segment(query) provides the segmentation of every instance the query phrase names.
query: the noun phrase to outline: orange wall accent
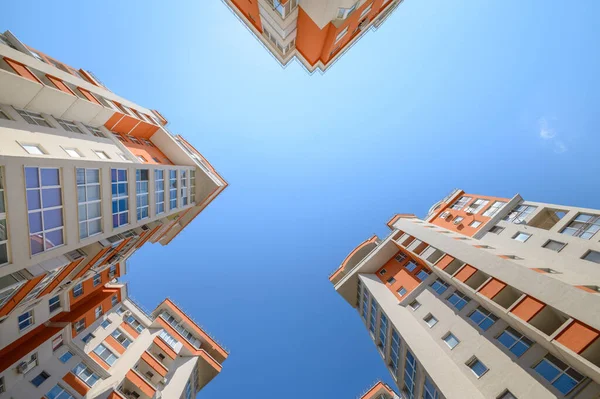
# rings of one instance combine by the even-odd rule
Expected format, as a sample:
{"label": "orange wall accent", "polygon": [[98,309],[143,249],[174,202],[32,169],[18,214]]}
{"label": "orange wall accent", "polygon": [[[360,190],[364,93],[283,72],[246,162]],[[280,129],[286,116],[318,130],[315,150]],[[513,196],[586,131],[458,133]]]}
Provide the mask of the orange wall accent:
{"label": "orange wall accent", "polygon": [[73,278],[74,279],[78,278],[84,275],[96,262],[99,259],[110,250],[111,250],[111,247],[108,247],[101,250],[90,260],[88,262]]}
{"label": "orange wall accent", "polygon": [[[329,277],[330,281],[333,281],[339,274],[343,272],[346,265],[349,260],[355,254],[364,247],[374,242],[376,242],[377,238],[376,234],[370,238],[364,241],[356,247],[355,248],[350,254],[348,254],[336,271]],[[162,234],[164,235],[170,229],[168,229]]]}
{"label": "orange wall accent", "polygon": [[85,396],[87,393],[91,388],[71,372],[69,372],[63,377],[63,381],[65,382],[82,396]]}
{"label": "orange wall accent", "polygon": [[157,110],[152,110],[152,111],[159,120],[163,125],[166,125],[168,122],[164,116]]}
{"label": "orange wall accent", "polygon": [[82,69],[79,69],[79,73],[88,81],[92,84],[96,86],[100,87],[100,86],[92,76],[86,71]]}
{"label": "orange wall accent", "polygon": [[33,351],[60,331],[62,330],[62,328],[56,327],[48,327],[44,325],[40,325],[7,346],[0,351],[0,373],[4,371],[28,354]]}
{"label": "orange wall accent", "polygon": [[386,384],[380,381],[362,396],[360,399],[375,399],[376,395],[380,395],[381,394],[381,390],[384,389],[389,396],[393,396],[393,392],[390,387]]}
{"label": "orange wall accent", "polygon": [[132,370],[131,370],[126,373],[126,378],[138,388],[146,395],[153,398],[156,392],[154,388],[144,380],[140,377]]}
{"label": "orange wall accent", "polygon": [[85,89],[78,87],[77,89],[85,96],[87,100],[98,105],[102,105],[93,95],[91,92]]}
{"label": "orange wall accent", "polygon": [[64,281],[73,270],[80,264],[84,261],[84,258],[71,262],[71,263],[64,268],[45,289],[40,292],[39,297],[41,297],[53,291],[60,283]]}
{"label": "orange wall accent", "polygon": [[577,320],[573,320],[569,326],[559,334],[555,340],[578,354],[580,354],[600,336],[600,332],[584,324]]}
{"label": "orange wall accent", "polygon": [[413,236],[409,236],[401,243],[403,246],[408,247],[415,239],[415,237]]}
{"label": "orange wall accent", "polygon": [[440,261],[439,260],[435,266],[442,270],[444,270],[449,264],[455,260],[455,258],[449,255],[444,255],[444,256]]}
{"label": "orange wall accent", "polygon": [[134,116],[125,115],[109,130],[111,130],[118,133],[126,134],[130,132],[139,122],[139,120],[133,117]]}
{"label": "orange wall accent", "polygon": [[167,375],[168,371],[169,370],[151,356],[148,352],[144,352],[141,357],[148,365],[160,375],[163,377]]}
{"label": "orange wall accent", "polygon": [[175,351],[171,348],[158,337],[156,337],[153,341],[156,345],[164,351],[171,359],[175,359],[177,355]]}
{"label": "orange wall accent", "polygon": [[511,310],[514,315],[527,322],[540,312],[546,305],[540,301],[530,296],[526,296],[518,305]]}
{"label": "orange wall accent", "polygon": [[455,276],[457,280],[464,282],[470,278],[479,269],[477,269],[472,266],[468,265],[464,265],[464,266]]}
{"label": "orange wall accent", "polygon": [[204,360],[214,369],[218,372],[221,372],[222,368],[222,365],[220,364],[205,351],[204,350],[200,350],[195,353]]}
{"label": "orange wall accent", "polygon": [[[152,147],[144,144],[136,144],[128,140],[122,144],[136,156],[143,156],[146,160],[148,164],[152,164],[173,165],[172,163],[162,151],[156,147]],[[156,157],[160,162],[156,162],[152,157]]]}
{"label": "orange wall accent", "polygon": [[88,356],[91,358],[103,368],[107,370],[111,369],[110,368],[110,365],[109,365],[101,358],[92,351],[88,353]]}
{"label": "orange wall accent", "polygon": [[239,11],[245,15],[254,26],[258,30],[262,33],[262,28],[260,15],[259,11],[258,0],[232,0],[232,3],[237,7]]}
{"label": "orange wall accent", "polygon": [[35,287],[46,275],[40,275],[31,280],[24,284],[0,310],[0,317],[6,315],[11,312],[26,295],[35,288]]}
{"label": "orange wall accent", "polygon": [[490,299],[492,299],[501,291],[505,288],[507,284],[495,278],[493,278],[485,284],[479,291],[479,293]]}
{"label": "orange wall accent", "polygon": [[140,334],[127,323],[126,322],[122,322],[120,326],[125,331],[134,338],[137,338]]}
{"label": "orange wall accent", "polygon": [[11,59],[4,57],[5,62],[20,76],[29,80],[33,81],[37,83],[43,84],[25,65]]}
{"label": "orange wall accent", "polygon": [[123,399],[123,396],[120,395],[114,391],[112,392],[111,392],[107,398],[108,399]]}
{"label": "orange wall accent", "polygon": [[104,125],[108,130],[112,130],[112,129],[124,116],[124,114],[120,112],[115,112],[107,121]]}
{"label": "orange wall accent", "polygon": [[334,25],[329,24],[322,29],[321,30],[305,11],[299,5],[298,10],[296,48],[311,66],[314,66],[321,58],[325,41],[330,27]]}
{"label": "orange wall accent", "polygon": [[126,348],[110,335],[106,337],[105,342],[109,345],[117,352],[122,355],[126,350]]}
{"label": "orange wall accent", "polygon": [[418,255],[427,248],[429,244],[425,242],[421,242],[412,252],[413,252]]}
{"label": "orange wall accent", "polygon": [[[93,285],[93,277],[90,278],[81,282],[83,289],[84,293],[80,296],[76,298],[73,295],[73,288],[70,288],[69,295],[71,306],[79,302],[93,294],[99,290],[104,288],[104,284],[108,283],[112,279],[109,276],[110,269],[108,268],[99,273],[101,276],[101,282],[95,288]],[[120,276],[120,265],[117,265],[117,271],[115,276]]]}
{"label": "orange wall accent", "polygon": [[129,133],[131,136],[149,139],[159,128],[159,127],[151,123],[146,122],[140,119],[140,123],[133,128]]}
{"label": "orange wall accent", "polygon": [[[407,256],[402,262],[398,262],[395,258],[396,255],[385,264],[376,272],[376,276],[383,282],[398,299],[402,299],[420,285],[421,281],[415,276],[421,269],[429,270],[420,259],[414,257],[407,251],[402,250],[398,252]],[[413,272],[409,272],[406,266],[411,260],[418,265]],[[403,296],[400,296],[397,291],[403,286],[408,292]],[[387,280],[391,277],[395,278],[395,282],[391,284],[387,283]],[[387,272],[382,275],[380,273],[384,268]]]}
{"label": "orange wall accent", "polygon": [[53,76],[47,74],[46,76],[57,89],[68,94],[75,95],[72,90],[68,87],[66,85],[63,81]]}

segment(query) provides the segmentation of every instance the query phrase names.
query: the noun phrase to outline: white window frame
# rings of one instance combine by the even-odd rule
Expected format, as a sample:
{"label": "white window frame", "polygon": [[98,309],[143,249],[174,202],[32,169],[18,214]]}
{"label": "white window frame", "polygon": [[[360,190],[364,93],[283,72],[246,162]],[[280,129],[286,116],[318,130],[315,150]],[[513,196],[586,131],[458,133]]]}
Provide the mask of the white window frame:
{"label": "white window frame", "polygon": [[363,18],[364,16],[371,12],[373,4],[373,2],[372,2],[362,11],[360,16],[359,19]]}
{"label": "white window frame", "polygon": [[187,176],[188,178],[187,170],[181,170],[180,173],[180,199],[181,207],[184,207],[188,205],[188,200],[189,202],[188,196],[189,192],[188,189],[188,185]]}
{"label": "white window frame", "polygon": [[19,144],[28,154],[33,155],[47,155],[47,153],[45,150],[41,145],[37,144],[25,143],[20,143],[19,141]]}
{"label": "white window frame", "polygon": [[93,151],[96,155],[99,158],[103,160],[107,160],[111,159],[105,151],[99,150],[93,150]]}
{"label": "white window frame", "polygon": [[94,127],[87,125],[84,124],[84,125],[94,136],[102,138],[108,138],[102,131],[99,127]]}
{"label": "white window frame", "polygon": [[478,198],[469,205],[465,210],[466,214],[467,213],[477,214],[488,205],[490,201],[485,199]]}
{"label": "white window frame", "polygon": [[[449,332],[443,336],[442,339],[446,344],[449,348],[451,350],[453,350],[460,342],[460,340],[451,332]],[[450,337],[455,338],[453,339],[457,342],[452,346],[448,341],[448,340]]]}
{"label": "white window frame", "polygon": [[[51,297],[48,302],[49,309],[49,313],[51,314],[55,312],[56,310],[60,309],[62,305],[61,303],[60,296],[58,295],[54,295],[56,296]],[[59,305],[53,308],[53,306],[57,304]]]}
{"label": "white window frame", "polygon": [[337,44],[341,39],[345,37],[345,36],[348,32],[349,28],[347,25],[343,30],[339,32],[335,39],[334,44]]}
{"label": "white window frame", "polygon": [[[76,175],[82,171],[83,171],[83,183],[77,182],[78,198],[79,238],[82,239],[94,236],[103,233],[102,220],[102,196],[101,173],[100,169],[92,168],[76,168]],[[88,206],[100,206],[100,212],[98,216],[94,217],[89,217]],[[95,190],[96,186],[99,193],[99,199],[88,199],[88,193],[89,189]],[[100,230],[90,235],[90,223],[100,223]],[[88,172],[97,172],[98,176],[98,182],[88,180]],[[80,198],[79,190],[83,190],[84,198]],[[82,234],[82,225],[85,224],[85,234]],[[82,206],[86,214],[82,216]]]}
{"label": "white window frame", "polygon": [[[29,310],[22,313],[18,316],[18,320],[22,315],[27,315],[27,317],[21,321],[19,319],[18,321],[18,325],[19,331],[20,333],[28,329],[34,325],[35,323],[34,312],[33,308]],[[27,324],[23,326],[21,325],[27,322]]]}
{"label": "white window frame", "polygon": [[[9,239],[7,227],[6,199],[5,195],[4,180],[4,167],[0,165],[0,245],[1,253],[5,254],[6,258],[6,262],[0,261],[0,265],[9,264],[10,262]],[[0,307],[3,303],[0,298]]]}
{"label": "white window frame", "polygon": [[190,187],[189,190],[190,200],[190,204],[195,204],[196,200],[196,170],[192,169],[193,170],[189,170]]}
{"label": "white window frame", "polygon": [[[136,169],[136,217],[137,221],[141,221],[150,217],[149,203],[150,191],[149,187],[150,183],[150,169]],[[145,171],[146,176],[146,180],[142,180],[142,175]]]}
{"label": "white window frame", "polygon": [[157,169],[154,171],[155,183],[155,195],[156,211],[156,215],[164,213],[166,209],[165,201],[166,201],[165,194],[166,196],[165,189],[165,170],[161,169]]}
{"label": "white window frame", "polygon": [[66,154],[70,156],[72,158],[82,158],[84,157],[78,149],[73,147],[62,147]]}
{"label": "white window frame", "polygon": [[[113,222],[112,224],[113,228],[117,228],[130,224],[129,207],[129,183],[128,185],[129,170],[122,168],[115,168],[111,170],[111,186],[112,200],[111,207],[116,201],[117,205],[117,213],[114,213],[111,211]],[[121,184],[125,184],[125,194],[119,194],[118,189]],[[125,200],[126,209],[119,209],[119,204],[122,200]],[[119,173],[123,171],[125,172],[125,180],[120,180]],[[123,215],[126,214],[127,218],[126,222],[121,223],[121,215]],[[115,173],[116,180],[113,181],[113,170]],[[116,195],[112,187],[117,187]],[[116,225],[114,220],[115,214],[117,217],[117,221]]]}
{"label": "white window frame", "polygon": [[502,209],[507,203],[503,201],[495,201],[482,215],[482,216],[491,218],[495,216],[496,214],[502,210]]}
{"label": "white window frame", "polygon": [[[177,191],[178,187],[177,170],[174,170],[170,169],[169,171],[168,169],[169,175],[169,208],[170,210],[177,209]],[[173,176],[173,172],[175,176],[174,178]],[[173,196],[174,193],[174,198]]]}
{"label": "white window frame", "polygon": [[462,210],[472,199],[472,197],[466,196],[462,196],[454,202],[450,207],[450,209],[458,210]]}
{"label": "white window frame", "polygon": [[56,120],[61,126],[64,130],[75,133],[83,134],[83,133],[80,128],[76,125],[74,121],[70,121],[62,119],[56,118],[55,117]]}
{"label": "white window frame", "polygon": [[433,328],[438,322],[438,320],[433,314],[429,313],[423,319],[426,324],[429,328]]}
{"label": "white window frame", "polygon": [[[92,371],[84,362],[80,362],[74,369],[73,367],[72,373],[75,375],[88,386],[93,387],[97,381],[102,379]],[[94,378],[95,376],[95,381],[90,384],[89,380]],[[76,370],[79,368],[79,371]]]}
{"label": "white window frame", "polygon": [[28,124],[47,127],[52,127],[51,125],[44,117],[41,113],[37,113],[26,110],[20,109],[14,108],[19,114]]}

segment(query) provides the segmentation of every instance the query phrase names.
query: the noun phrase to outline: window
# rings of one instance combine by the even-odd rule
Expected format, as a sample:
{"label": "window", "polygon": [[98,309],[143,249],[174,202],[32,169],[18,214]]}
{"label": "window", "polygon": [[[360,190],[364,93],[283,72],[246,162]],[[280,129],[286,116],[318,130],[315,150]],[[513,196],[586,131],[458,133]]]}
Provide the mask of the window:
{"label": "window", "polygon": [[418,309],[421,305],[417,300],[413,300],[409,305],[410,308],[414,311]]}
{"label": "window", "polygon": [[127,319],[128,324],[138,332],[142,332],[144,330],[144,326],[136,319],[132,316],[129,316]]}
{"label": "window", "polygon": [[386,274],[387,270],[384,268],[385,269],[381,269],[379,272],[380,275],[382,275]]}
{"label": "window", "polygon": [[77,365],[72,371],[74,374],[89,386],[92,387],[100,378],[92,371],[82,362]]}
{"label": "window", "polygon": [[399,262],[401,263],[408,257],[403,253],[401,252],[397,254],[394,259]]}
{"label": "window", "polygon": [[[116,271],[117,266],[113,264],[109,268],[109,278],[113,278],[116,274],[117,269]],[[115,297],[117,296],[113,296],[113,300]],[[112,302],[112,299],[111,300]]]}
{"label": "window", "polygon": [[39,145],[31,144],[21,144],[22,148],[28,153],[32,155],[46,155],[46,153]]}
{"label": "window", "polygon": [[59,267],[47,273],[43,278],[25,297],[21,302],[25,303],[37,297],[39,293],[46,288],[46,287],[62,269],[62,267]]}
{"label": "window", "polygon": [[478,378],[479,378],[485,374],[488,370],[487,366],[475,357],[473,357],[467,364],[467,365],[472,371],[476,376]]}
{"label": "window", "polygon": [[440,295],[444,293],[447,289],[449,286],[448,284],[443,281],[439,279],[437,279],[431,286],[436,293]]}
{"label": "window", "polygon": [[147,159],[143,156],[142,155],[138,155],[137,157],[139,161],[143,163],[147,163]]}
{"label": "window", "polygon": [[474,221],[470,223],[469,226],[473,228],[477,228],[481,226],[482,223],[479,221]]}
{"label": "window", "polygon": [[396,282],[394,281],[396,281],[394,277],[390,277],[387,281],[388,284],[392,284]]}
{"label": "window", "polygon": [[377,304],[374,298],[371,302],[370,321],[369,329],[372,334],[375,334],[376,325],[377,309]]}
{"label": "window", "polygon": [[447,344],[450,349],[452,349],[458,345],[460,341],[456,338],[457,337],[450,332],[443,337],[444,342]]}
{"label": "window", "polygon": [[488,311],[484,308],[480,306],[469,315],[469,319],[475,323],[481,330],[485,331],[491,327],[498,319],[495,315]]}
{"label": "window", "polygon": [[176,345],[180,342],[177,340],[168,333],[163,329],[160,333],[160,336],[164,341],[166,343],[172,348],[175,349]]}
{"label": "window", "polygon": [[94,287],[98,286],[101,282],[102,278],[100,274],[95,274],[93,278],[93,285]]}
{"label": "window", "polygon": [[511,353],[512,353],[518,357],[522,356],[533,344],[533,342],[523,335],[511,327],[507,327],[496,339],[504,346],[509,349]]}
{"label": "window", "polygon": [[149,170],[145,169],[137,169],[136,172],[136,205],[137,221],[145,219],[149,217]]}
{"label": "window", "polygon": [[410,261],[406,264],[405,268],[410,272],[412,272],[417,268],[417,264],[415,262],[411,261]]}
{"label": "window", "polygon": [[90,341],[94,338],[96,337],[91,333],[90,333],[86,335],[82,338],[82,340],[84,343],[88,343]]}
{"label": "window", "polygon": [[588,214],[579,214],[574,220],[569,223],[569,225],[562,230],[561,233],[564,234],[585,239],[590,239],[594,234],[600,230],[600,216]]}
{"label": "window", "polygon": [[60,334],[52,340],[52,348],[53,352],[60,348],[63,344],[63,338],[62,334]]}
{"label": "window", "polygon": [[465,205],[470,201],[471,201],[472,197],[464,196],[462,196],[449,208],[457,210],[462,210]]}
{"label": "window", "polygon": [[107,138],[107,136],[97,127],[92,127],[88,125],[84,125],[93,135],[99,137],[103,138]]}
{"label": "window", "polygon": [[114,306],[118,303],[118,297],[117,295],[113,295],[111,298],[111,306],[115,307]]}
{"label": "window", "polygon": [[338,8],[337,20],[338,19],[346,19],[356,8],[358,4],[358,2],[349,8],[341,8],[343,7]]}
{"label": "window", "polygon": [[404,287],[400,287],[397,291],[397,292],[400,296],[404,296],[407,292],[407,291]]}
{"label": "window", "polygon": [[510,391],[507,390],[496,399],[517,399],[517,397],[513,395]]}
{"label": "window", "polygon": [[406,355],[404,377],[404,390],[408,394],[408,398],[412,399],[414,398],[416,381],[416,359],[413,354],[409,351],[407,351]]}
{"label": "window", "polygon": [[23,110],[18,109],[16,110],[24,120],[28,123],[32,125],[36,125],[40,126],[51,127],[51,126],[45,119],[41,114]]}
{"label": "window", "polygon": [[582,259],[596,263],[599,263],[600,265],[600,252],[596,251],[590,250],[582,257]]}
{"label": "window", "polygon": [[[8,235],[6,225],[6,213],[4,191],[4,183],[3,168],[4,167],[0,166],[0,265],[8,263]],[[0,294],[0,306],[4,305],[1,296]]]}
{"label": "window", "polygon": [[49,299],[49,312],[52,313],[61,307],[60,299],[59,295],[57,295]]}
{"label": "window", "polygon": [[101,159],[106,160],[111,158],[104,152],[104,151],[94,150],[94,153]]}
{"label": "window", "polygon": [[191,170],[189,171],[190,177],[190,202],[191,204],[195,204],[196,186],[196,172],[195,170]]}
{"label": "window", "polygon": [[397,371],[399,361],[400,349],[400,337],[396,330],[392,328],[392,332],[390,350],[391,364],[395,374]]}
{"label": "window", "polygon": [[0,109],[0,119],[8,120],[12,120],[8,116],[4,111]]}
{"label": "window", "polygon": [[366,322],[368,313],[369,295],[366,289],[363,290],[362,310],[362,317],[365,322]]}
{"label": "window", "polygon": [[128,337],[124,335],[122,331],[119,329],[115,330],[114,330],[111,336],[124,347],[127,348],[133,342]]}
{"label": "window", "polygon": [[96,307],[95,310],[95,319],[99,319],[103,314],[103,309],[101,304],[100,306]]}
{"label": "window", "polygon": [[116,228],[125,225],[129,223],[128,202],[128,188],[127,169],[111,169],[112,200],[112,205],[113,227]]}
{"label": "window", "polygon": [[495,234],[499,234],[505,229],[502,227],[498,226],[494,226],[488,231],[491,233]]}
{"label": "window", "polygon": [[348,32],[348,27],[347,25],[344,29],[337,34],[336,38],[334,43],[338,43]]}
{"label": "window", "polygon": [[524,233],[522,232],[518,232],[517,234],[513,236],[513,240],[524,242],[528,240],[531,236],[531,234]]}
{"label": "window", "polygon": [[578,372],[550,354],[547,354],[543,360],[534,367],[533,369],[564,395],[568,393],[585,378]]}
{"label": "window", "polygon": [[125,310],[124,311],[123,307],[119,307],[116,311],[118,315],[122,315],[123,314]]}
{"label": "window", "polygon": [[136,137],[129,135],[127,135],[127,138],[132,142],[135,144],[142,145],[142,144]]}
{"label": "window", "polygon": [[61,385],[57,384],[47,393],[46,393],[45,397],[48,399],[74,399],[76,398],[72,395],[64,388]]}
{"label": "window", "polygon": [[50,376],[47,372],[43,371],[42,372],[32,379],[31,382],[35,387],[39,387],[43,382],[47,380]]}
{"label": "window", "polygon": [[120,141],[124,143],[127,143],[127,140],[121,135],[117,133],[113,132],[112,132],[114,137],[115,137]]}
{"label": "window", "polygon": [[101,203],[100,169],[95,169],[77,168],[76,171],[79,226],[79,235],[81,239],[102,233],[101,218],[102,220]]}
{"label": "window", "polygon": [[174,209],[177,208],[177,171],[175,170],[169,170],[169,191],[170,209]]}
{"label": "window", "polygon": [[384,349],[386,345],[387,341],[387,319],[386,315],[382,312],[380,314],[379,341],[378,346],[382,349]]}
{"label": "window", "polygon": [[430,274],[427,270],[423,269],[416,274],[416,276],[420,281],[424,281]]}
{"label": "window", "polygon": [[370,3],[361,13],[359,19],[363,17],[369,13],[371,11],[373,3]]}
{"label": "window", "polygon": [[75,158],[79,158],[83,157],[81,153],[75,148],[63,148],[64,150],[70,157]]}
{"label": "window", "polygon": [[491,218],[497,214],[506,204],[506,202],[500,201],[496,201],[483,213],[482,217],[483,216]]}
{"label": "window", "polygon": [[187,177],[187,171],[183,170],[182,170],[180,174],[181,178],[181,198],[182,206],[186,206],[188,203],[188,198]]}
{"label": "window", "polygon": [[77,334],[85,329],[85,319],[80,319],[74,323],[74,328],[76,332]]}
{"label": "window", "polygon": [[544,248],[558,252],[560,252],[567,244],[553,240],[549,240],[543,245],[543,249]]}
{"label": "window", "polygon": [[74,356],[72,352],[68,351],[59,357],[59,359],[62,363],[66,363]]}
{"label": "window", "polygon": [[428,376],[425,377],[424,386],[423,399],[441,399],[442,397],[436,387]]}
{"label": "window", "polygon": [[105,319],[101,324],[101,327],[105,329],[110,326],[111,322],[109,319]]}
{"label": "window", "polygon": [[468,206],[465,210],[465,212],[475,214],[479,213],[484,207],[486,207],[489,202],[488,200],[480,199],[476,199],[475,201]]}
{"label": "window", "polygon": [[164,174],[164,170],[155,170],[155,191],[156,213],[157,215],[163,213],[165,210],[165,197]]}
{"label": "window", "polygon": [[18,316],[18,323],[19,331],[23,331],[30,327],[30,326],[34,324],[34,315],[33,310],[30,310]]}
{"label": "window", "polygon": [[82,295],[84,292],[82,283],[79,283],[75,285],[73,289],[73,297],[76,298]]}
{"label": "window", "polygon": [[191,384],[192,383],[188,380],[185,387],[185,399],[192,399],[193,395]]}
{"label": "window", "polygon": [[31,254],[34,255],[46,251],[64,244],[63,232],[63,213],[62,194],[60,172],[58,168],[45,168],[25,167],[28,215],[30,239],[30,246]]}
{"label": "window", "polygon": [[456,225],[460,224],[464,219],[462,216],[458,216],[454,218],[453,223]]}
{"label": "window", "polygon": [[118,155],[121,159],[125,161],[129,161],[129,160],[126,155],[122,153],[118,153]]}
{"label": "window", "polygon": [[431,328],[436,325],[438,321],[432,314],[428,314],[424,319],[424,320],[429,327],[430,328]]}
{"label": "window", "polygon": [[513,223],[520,224],[524,222],[525,220],[536,208],[535,206],[519,205],[506,216],[503,220]]}
{"label": "window", "polygon": [[459,291],[455,291],[450,297],[448,297],[447,301],[455,307],[459,311],[463,309],[470,300],[467,296],[463,294]]}
{"label": "window", "polygon": [[82,134],[83,133],[80,128],[76,125],[74,121],[69,121],[62,119],[60,119],[56,118],[57,122],[67,131],[78,133]]}
{"label": "window", "polygon": [[94,353],[96,354],[105,361],[108,365],[112,366],[117,359],[117,358],[107,347],[102,344],[100,344],[94,349]]}

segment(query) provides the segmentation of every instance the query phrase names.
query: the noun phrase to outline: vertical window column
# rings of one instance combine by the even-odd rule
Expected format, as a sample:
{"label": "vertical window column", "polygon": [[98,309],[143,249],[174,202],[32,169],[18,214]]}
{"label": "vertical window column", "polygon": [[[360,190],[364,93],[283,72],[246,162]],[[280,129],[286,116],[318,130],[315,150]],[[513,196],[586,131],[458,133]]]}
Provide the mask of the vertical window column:
{"label": "vertical window column", "polygon": [[416,359],[413,354],[409,351],[407,351],[406,356],[404,376],[404,391],[407,395],[408,399],[414,399],[415,397],[416,366]]}
{"label": "vertical window column", "polygon": [[129,223],[128,192],[128,188],[127,169],[111,169],[112,208],[113,228],[117,228]]}
{"label": "vertical window column", "polygon": [[32,255],[46,251],[64,244],[64,231],[63,212],[62,193],[60,177],[60,170],[57,168],[48,168],[26,167],[25,170],[27,203],[30,239],[30,250]]}
{"label": "vertical window column", "polygon": [[149,217],[149,169],[137,169],[136,172],[136,207],[137,219],[138,221]]}
{"label": "vertical window column", "polygon": [[170,210],[178,208],[177,207],[177,171],[175,170],[169,170],[169,200],[170,204],[169,208]]}
{"label": "vertical window column", "polygon": [[182,170],[180,175],[181,177],[181,205],[182,207],[187,205],[188,203],[188,189],[187,176],[187,172],[186,170]]}
{"label": "vertical window column", "polygon": [[6,221],[5,189],[4,186],[4,175],[3,177],[4,168],[0,165],[0,266],[9,262],[8,255],[8,235]]}
{"label": "vertical window column", "polygon": [[156,213],[157,215],[163,213],[165,210],[165,187],[164,174],[164,170],[155,170],[155,191]]}
{"label": "vertical window column", "polygon": [[189,171],[190,177],[190,203],[194,205],[196,201],[195,197],[196,193],[196,172],[195,170],[191,170]]}
{"label": "vertical window column", "polygon": [[101,218],[101,198],[100,173],[99,169],[94,169],[76,168],[77,190],[78,202],[79,224],[79,234],[81,239],[102,233]]}

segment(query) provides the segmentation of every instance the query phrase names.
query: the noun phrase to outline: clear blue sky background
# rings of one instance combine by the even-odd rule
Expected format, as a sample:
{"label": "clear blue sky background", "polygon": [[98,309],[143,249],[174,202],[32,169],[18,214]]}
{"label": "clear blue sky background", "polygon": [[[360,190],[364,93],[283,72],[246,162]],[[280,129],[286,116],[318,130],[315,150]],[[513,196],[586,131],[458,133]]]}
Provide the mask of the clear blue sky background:
{"label": "clear blue sky background", "polygon": [[6,2],[0,14],[0,29],[11,29],[21,40],[73,66],[92,70],[112,91],[139,104],[160,110],[170,121],[170,129],[191,141],[230,182],[230,187],[168,247],[150,244],[132,259],[128,278],[133,296],[149,309],[169,295],[232,350],[221,374],[199,394],[199,398],[354,398],[378,378],[390,378],[356,312],[338,297],[326,278],[355,246],[374,233],[387,235],[386,221],[397,211],[424,215],[429,207],[456,186],[473,193],[511,197],[518,192],[529,200],[599,208],[600,55],[598,50],[600,2],[594,0],[573,2],[538,0],[475,1],[406,0],[377,32],[370,32],[326,74],[309,76],[296,62],[283,70],[219,0],[177,2],[141,1],[50,1]]}

